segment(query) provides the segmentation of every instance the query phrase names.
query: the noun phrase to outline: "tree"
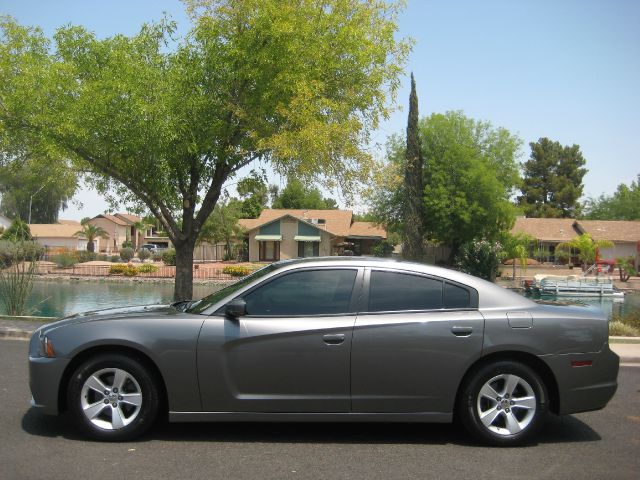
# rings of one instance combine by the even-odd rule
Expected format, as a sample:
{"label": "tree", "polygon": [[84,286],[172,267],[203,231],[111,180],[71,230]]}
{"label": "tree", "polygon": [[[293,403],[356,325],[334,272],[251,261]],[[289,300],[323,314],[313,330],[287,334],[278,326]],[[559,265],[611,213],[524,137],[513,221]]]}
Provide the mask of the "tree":
{"label": "tree", "polygon": [[[463,243],[483,238],[491,241],[497,239],[501,232],[510,229],[515,218],[515,208],[509,199],[519,180],[516,158],[520,143],[519,138],[502,128],[495,128],[488,122],[477,121],[467,117],[461,112],[448,112],[444,114],[434,114],[420,121],[419,126],[424,161],[423,176],[423,192],[425,235],[428,240],[451,246],[450,262],[454,259]],[[403,231],[404,219],[403,204],[404,141],[400,136],[393,136],[387,146],[387,162],[376,172],[375,181],[376,189],[368,194],[373,211],[380,222],[393,231]]]}
{"label": "tree", "polygon": [[213,212],[204,224],[200,235],[199,242],[207,241],[213,243],[224,242],[226,247],[226,258],[230,259],[233,254],[233,241],[238,238],[242,237],[244,231],[237,221],[241,218],[242,206],[238,201],[220,201],[215,207]]}
{"label": "tree", "polygon": [[267,206],[269,199],[269,191],[266,182],[259,176],[254,174],[239,181],[237,187],[237,191],[240,198],[241,205],[240,218],[258,218],[263,209]]}
{"label": "tree", "polygon": [[588,199],[585,205],[586,215],[586,219],[609,220],[640,220],[640,173],[636,180],[631,182],[629,186],[623,183],[618,186],[616,192],[611,196],[602,195],[596,199]]}
{"label": "tree", "polygon": [[95,249],[94,241],[99,237],[105,239],[109,237],[108,233],[101,227],[88,223],[84,223],[81,230],[74,233],[75,236],[81,237],[87,239],[87,251],[93,253]]}
{"label": "tree", "polygon": [[525,233],[519,232],[521,233],[512,234],[509,232],[504,232],[500,240],[500,243],[502,247],[502,257],[512,261],[512,278],[515,282],[516,276],[516,267],[518,261],[522,269],[526,269],[529,251],[535,242],[535,238]]}
{"label": "tree", "polygon": [[27,223],[23,221],[19,218],[14,219],[10,227],[3,231],[1,238],[3,240],[7,240],[13,242],[21,242],[29,241],[33,238],[31,234],[30,229]]}
{"label": "tree", "polygon": [[305,186],[300,180],[293,178],[289,178],[285,187],[281,192],[276,193],[272,203],[272,208],[277,209],[333,209],[337,208],[337,203],[332,198],[323,198],[319,189]]}
{"label": "tree", "polygon": [[423,188],[422,184],[423,178],[423,155],[420,141],[419,126],[418,101],[414,77],[412,72],[411,77],[411,86],[410,101],[406,137],[404,188],[406,189],[404,207],[404,245],[403,256],[410,260],[421,260],[423,252],[424,218]]}
{"label": "tree", "polygon": [[573,250],[577,251],[578,258],[581,261],[583,270],[586,270],[589,265],[595,263],[596,253],[601,248],[613,247],[615,245],[612,241],[604,239],[594,241],[588,233],[584,233],[569,241],[560,243],[556,247],[556,252],[564,252],[569,253]]}
{"label": "tree", "polygon": [[558,141],[552,141],[547,138],[541,138],[536,142],[530,142],[531,157],[524,165],[524,176],[522,189],[522,195],[518,198],[518,202],[528,217],[537,218],[575,218],[580,212],[578,201],[583,192],[583,178],[588,169],[583,168],[586,162],[581,153],[579,145],[563,146]]}
{"label": "tree", "polygon": [[216,205],[225,182],[254,161],[268,162],[277,173],[337,182],[347,190],[369,172],[370,156],[363,148],[380,119],[389,115],[388,97],[394,98],[401,69],[409,49],[409,42],[394,39],[399,6],[393,3],[346,0],[283,2],[276,0],[185,0],[194,26],[185,38],[174,40],[175,25],[167,20],[143,26],[138,34],[100,39],[80,26],[58,28],[52,46],[39,29],[24,28],[8,17],[1,22],[0,67],[0,128],[30,144],[53,145],[61,149],[83,170],[114,207],[123,203],[134,209],[148,208],[162,225],[176,249],[175,300],[192,298],[194,246],[205,222]]}

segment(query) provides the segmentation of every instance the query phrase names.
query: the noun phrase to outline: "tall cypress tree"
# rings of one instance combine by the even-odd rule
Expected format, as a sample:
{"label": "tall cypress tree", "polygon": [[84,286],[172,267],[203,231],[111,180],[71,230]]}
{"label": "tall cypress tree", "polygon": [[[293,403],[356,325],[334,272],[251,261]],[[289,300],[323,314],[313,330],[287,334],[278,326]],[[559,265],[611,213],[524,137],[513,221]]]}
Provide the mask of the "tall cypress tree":
{"label": "tall cypress tree", "polygon": [[423,216],[423,184],[422,180],[423,160],[418,124],[419,117],[418,110],[418,101],[413,73],[411,73],[411,88],[407,130],[407,141],[405,155],[405,187],[404,224],[404,245],[403,256],[410,260],[421,260],[423,253],[423,237],[424,233]]}

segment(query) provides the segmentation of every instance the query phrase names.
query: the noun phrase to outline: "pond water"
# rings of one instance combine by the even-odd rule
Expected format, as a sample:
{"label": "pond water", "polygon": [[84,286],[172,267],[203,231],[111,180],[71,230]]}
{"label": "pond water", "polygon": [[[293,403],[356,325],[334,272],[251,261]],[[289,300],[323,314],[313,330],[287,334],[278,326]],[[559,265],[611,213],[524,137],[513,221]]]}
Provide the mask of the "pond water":
{"label": "pond water", "polygon": [[[30,315],[41,316],[59,317],[85,311],[114,307],[163,303],[170,303],[173,298],[174,284],[166,283],[130,283],[69,281],[51,282],[36,281],[28,301],[28,310]],[[220,289],[221,285],[209,284],[211,285],[194,285],[194,299],[198,299]],[[0,304],[0,314],[4,308]]]}
{"label": "pond water", "polygon": [[[173,284],[165,283],[131,283],[63,281],[57,282],[48,282],[36,281],[28,302],[29,315],[60,317],[74,313],[105,308],[147,304],[170,303],[173,297]],[[576,298],[564,297],[559,300],[594,305],[601,308],[608,317],[613,313],[624,313],[628,311],[640,309],[640,293],[626,294],[624,299],[602,298]],[[222,285],[194,285],[194,299],[198,299],[220,289]],[[554,300],[554,297],[544,296],[545,300]],[[0,304],[0,314],[4,313]]]}

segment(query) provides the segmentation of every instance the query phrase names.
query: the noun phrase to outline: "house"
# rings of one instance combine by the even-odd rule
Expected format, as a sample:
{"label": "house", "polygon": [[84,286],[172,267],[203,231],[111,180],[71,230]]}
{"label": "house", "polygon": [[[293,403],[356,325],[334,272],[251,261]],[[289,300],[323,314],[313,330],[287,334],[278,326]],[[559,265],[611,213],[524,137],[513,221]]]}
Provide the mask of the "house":
{"label": "house", "polygon": [[[38,243],[43,246],[48,254],[60,253],[61,251],[76,250],[87,250],[87,239],[75,234],[82,230],[82,226],[79,222],[71,220],[61,220],[60,223],[52,224],[32,224],[29,226],[31,234]],[[94,251],[99,251],[102,247],[101,243],[108,242],[108,240],[98,238],[94,240]]]}
{"label": "house", "polygon": [[352,212],[345,210],[270,209],[264,209],[258,219],[240,219],[239,224],[246,230],[249,261],[274,261],[293,258],[337,255],[342,254],[369,255],[373,246],[386,238],[386,231],[381,227],[369,222],[354,222]]}
{"label": "house", "polygon": [[530,218],[518,217],[511,231],[513,233],[525,233],[537,240],[538,254],[544,261],[555,262],[555,249],[559,243],[568,241],[584,233],[588,233],[593,240],[609,240],[614,243],[613,247],[600,249],[600,258],[609,260],[613,260],[617,257],[633,257],[637,268],[639,259],[640,243],[640,221],[577,220],[573,219],[539,218]]}
{"label": "house", "polygon": [[100,214],[88,221],[88,223],[101,228],[106,232],[109,237],[108,240],[103,242],[100,249],[95,251],[110,253],[119,251],[125,241],[132,241],[132,235],[136,231],[132,227],[132,222],[117,215],[104,214]]}

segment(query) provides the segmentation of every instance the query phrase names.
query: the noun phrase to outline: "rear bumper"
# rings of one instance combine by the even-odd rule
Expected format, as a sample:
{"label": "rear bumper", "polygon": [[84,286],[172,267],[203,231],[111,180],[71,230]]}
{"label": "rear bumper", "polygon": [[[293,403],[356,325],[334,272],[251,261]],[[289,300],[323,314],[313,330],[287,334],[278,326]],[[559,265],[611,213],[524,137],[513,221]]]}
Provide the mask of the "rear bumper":
{"label": "rear bumper", "polygon": [[[540,357],[552,369],[557,382],[559,397],[559,414],[570,414],[603,409],[617,391],[617,379],[619,367],[619,358],[606,344],[600,352],[585,354],[569,354],[544,356]],[[591,361],[591,366],[572,366],[572,362],[584,362]]]}

